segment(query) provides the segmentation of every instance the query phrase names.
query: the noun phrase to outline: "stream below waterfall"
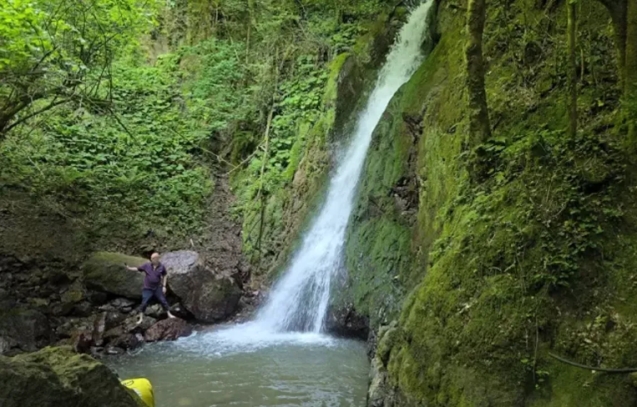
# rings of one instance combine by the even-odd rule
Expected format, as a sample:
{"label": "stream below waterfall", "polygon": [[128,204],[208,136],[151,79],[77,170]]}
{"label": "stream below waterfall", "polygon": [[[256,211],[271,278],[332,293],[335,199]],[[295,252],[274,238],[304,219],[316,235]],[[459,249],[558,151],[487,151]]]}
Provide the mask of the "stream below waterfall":
{"label": "stream below waterfall", "polygon": [[153,385],[157,407],[276,406],[326,406],[361,407],[365,405],[369,366],[366,356],[366,346],[362,342],[335,338],[313,333],[288,333],[270,337],[259,343],[249,344],[245,337],[238,339],[235,345],[213,332],[207,333],[200,332],[193,336],[170,343],[159,343],[146,346],[138,354],[107,358],[106,363],[117,372],[122,379],[144,377],[150,380]]}
{"label": "stream below waterfall", "polygon": [[343,271],[343,249],[347,227],[354,203],[356,191],[373,133],[392,97],[411,76],[423,60],[422,45],[426,39],[429,12],[434,2],[428,0],[414,10],[398,35],[365,106],[356,119],[356,128],[331,178],[325,200],[311,226],[304,235],[299,250],[293,255],[287,268],[273,287],[264,306],[257,312],[253,321],[243,324],[216,328],[176,342],[147,346],[137,355],[111,359],[108,363],[124,378],[144,377],[150,379],[155,390],[157,407],[265,406],[360,407],[365,406],[369,367],[364,343],[333,338],[322,333],[329,304],[333,277]]}

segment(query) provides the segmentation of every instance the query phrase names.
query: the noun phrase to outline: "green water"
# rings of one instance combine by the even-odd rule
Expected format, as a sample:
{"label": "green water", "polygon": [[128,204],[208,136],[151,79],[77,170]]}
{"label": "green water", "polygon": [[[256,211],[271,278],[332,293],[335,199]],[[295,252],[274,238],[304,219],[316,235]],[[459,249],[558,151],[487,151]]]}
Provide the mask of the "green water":
{"label": "green water", "polygon": [[122,379],[142,377],[148,378],[153,385],[157,407],[191,406],[196,407],[231,406],[341,406],[361,407],[365,405],[369,366],[367,361],[365,344],[355,341],[336,339],[316,334],[302,334],[298,333],[269,335],[235,329],[218,333],[199,334],[173,343],[163,343],[145,346],[138,354],[108,358],[106,363],[114,369]]}

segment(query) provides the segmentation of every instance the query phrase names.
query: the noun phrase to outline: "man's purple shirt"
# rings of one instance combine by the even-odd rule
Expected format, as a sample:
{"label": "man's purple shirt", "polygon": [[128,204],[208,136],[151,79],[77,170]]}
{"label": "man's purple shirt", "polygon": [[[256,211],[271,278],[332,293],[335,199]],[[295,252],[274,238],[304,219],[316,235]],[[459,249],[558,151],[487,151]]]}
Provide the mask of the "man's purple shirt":
{"label": "man's purple shirt", "polygon": [[159,287],[161,281],[161,277],[167,274],[165,267],[160,263],[157,267],[153,267],[152,262],[148,262],[137,268],[139,271],[145,273],[145,276],[143,286],[144,289],[155,290]]}

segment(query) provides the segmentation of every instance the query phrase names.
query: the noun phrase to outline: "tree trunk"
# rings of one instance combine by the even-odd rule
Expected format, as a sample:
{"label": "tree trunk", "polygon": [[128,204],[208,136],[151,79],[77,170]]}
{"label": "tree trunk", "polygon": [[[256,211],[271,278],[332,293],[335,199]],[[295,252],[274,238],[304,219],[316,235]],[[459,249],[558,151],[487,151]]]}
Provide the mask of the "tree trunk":
{"label": "tree trunk", "polygon": [[[625,51],[623,59],[624,67],[624,95],[627,100],[632,101],[637,97],[637,11],[637,0],[629,0],[626,9],[626,24],[625,47]],[[634,109],[637,106],[630,106]]]}
{"label": "tree trunk", "polygon": [[275,105],[273,103],[268,115],[264,139],[265,139],[265,145],[263,159],[259,181],[259,188],[256,196],[256,200],[260,200],[260,211],[259,232],[256,244],[258,257],[257,260],[258,267],[260,267],[261,261],[261,248],[265,217],[265,209],[267,202],[266,196],[267,194],[263,192],[265,171],[267,163],[269,159],[269,136]]}
{"label": "tree trunk", "polygon": [[622,83],[621,87],[623,92],[624,87],[623,85],[625,73],[624,71],[625,65],[627,34],[626,27],[627,21],[626,17],[627,5],[627,0],[599,0],[608,10],[612,20],[618,57],[619,72]]}
{"label": "tree trunk", "polygon": [[483,34],[486,16],[486,7],[485,0],[469,0],[468,11],[468,31],[469,37],[465,51],[467,62],[467,83],[469,98],[470,132],[473,143],[478,144],[490,137],[491,133],[487,100],[485,88],[485,71],[483,55]]}
{"label": "tree trunk", "polygon": [[569,104],[568,108],[569,114],[569,134],[571,137],[575,137],[577,130],[577,75],[576,52],[576,39],[577,13],[575,0],[569,0],[567,5],[568,21],[568,82]]}
{"label": "tree trunk", "polygon": [[628,126],[629,132],[628,137],[629,143],[633,148],[637,149],[637,57],[637,0],[629,0],[626,9],[626,39],[623,82],[624,90],[623,94],[624,104],[623,110]]}

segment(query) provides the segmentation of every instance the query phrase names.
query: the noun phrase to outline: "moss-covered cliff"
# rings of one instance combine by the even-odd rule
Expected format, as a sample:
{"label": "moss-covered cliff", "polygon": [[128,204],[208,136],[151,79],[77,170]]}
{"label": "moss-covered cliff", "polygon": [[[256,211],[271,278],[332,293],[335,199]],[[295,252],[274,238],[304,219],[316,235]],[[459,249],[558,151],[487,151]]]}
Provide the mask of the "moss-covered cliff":
{"label": "moss-covered cliff", "polygon": [[381,385],[375,384],[372,401],[389,405],[469,406],[626,406],[636,402],[637,392],[626,375],[605,375],[571,367],[550,357],[550,352],[590,366],[636,367],[637,311],[633,305],[634,285],[635,208],[630,198],[633,191],[632,152],[625,147],[626,130],[619,124],[619,91],[611,21],[603,5],[591,1],[579,4],[578,67],[580,131],[576,137],[567,137],[566,9],[560,3],[536,1],[490,2],[485,36],[486,84],[494,136],[474,150],[468,132],[464,55],[466,2],[440,1],[436,27],[440,41],[412,79],[394,99],[374,135],[347,243],[348,280],[338,301],[352,303],[358,312],[369,317],[374,330],[395,320],[390,329],[382,328],[375,363]]}

